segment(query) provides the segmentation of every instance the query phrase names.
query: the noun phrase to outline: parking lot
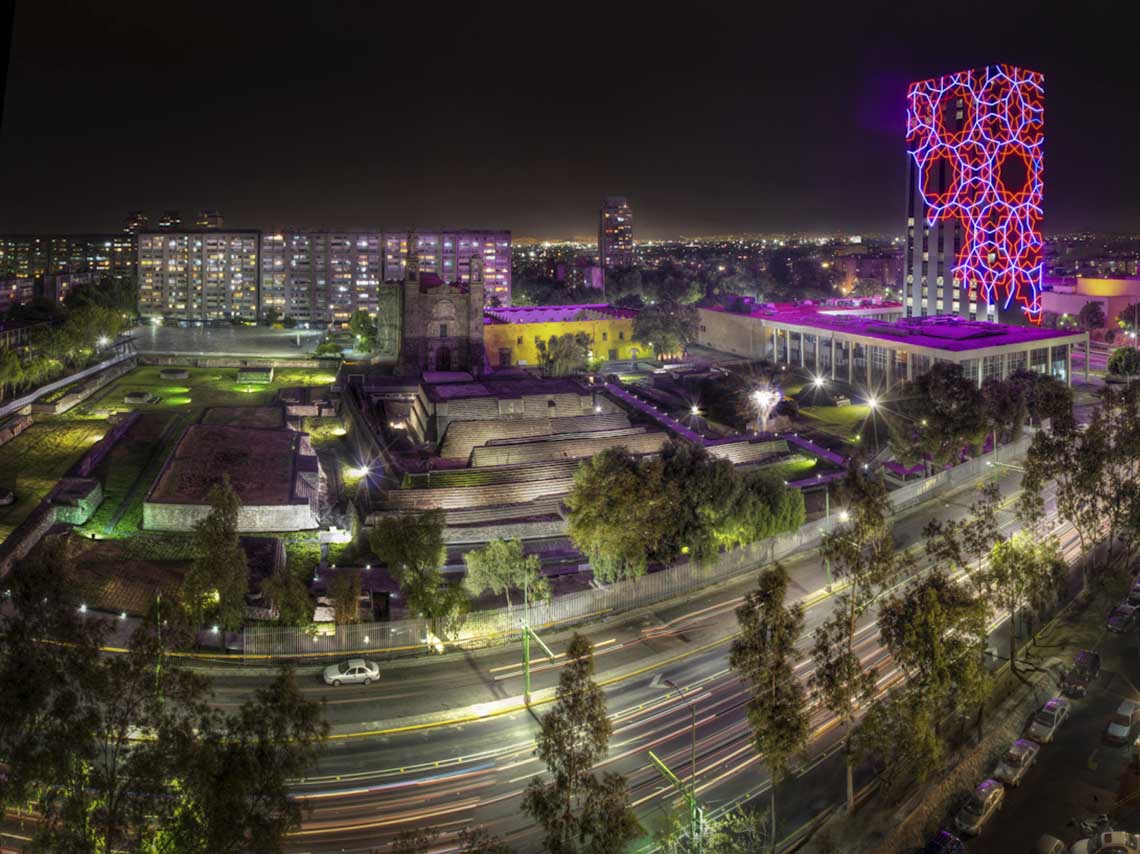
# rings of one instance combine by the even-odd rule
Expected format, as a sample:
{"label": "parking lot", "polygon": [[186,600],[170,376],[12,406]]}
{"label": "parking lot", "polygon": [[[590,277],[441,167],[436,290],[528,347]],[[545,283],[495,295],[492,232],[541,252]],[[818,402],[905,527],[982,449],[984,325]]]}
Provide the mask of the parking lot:
{"label": "parking lot", "polygon": [[[1140,700],[1140,634],[1134,626],[1122,634],[1104,631],[1096,647],[1102,656],[1101,674],[1090,686],[1086,697],[1071,699],[1072,713],[1052,743],[1042,745],[1036,764],[1028,771],[1020,787],[1007,789],[1004,806],[968,847],[977,851],[1029,851],[1041,834],[1048,833],[1070,845],[1084,836],[1077,822],[1103,812],[1109,815],[1114,829],[1134,831],[1140,828],[1140,776],[1132,744],[1140,728],[1134,726],[1125,746],[1109,745],[1104,738],[1106,724],[1123,699]],[[1051,675],[1041,677],[1037,692],[1040,703],[1060,693],[1059,677],[1070,661],[1044,660]],[[1000,754],[988,765],[991,771],[1000,758]]]}

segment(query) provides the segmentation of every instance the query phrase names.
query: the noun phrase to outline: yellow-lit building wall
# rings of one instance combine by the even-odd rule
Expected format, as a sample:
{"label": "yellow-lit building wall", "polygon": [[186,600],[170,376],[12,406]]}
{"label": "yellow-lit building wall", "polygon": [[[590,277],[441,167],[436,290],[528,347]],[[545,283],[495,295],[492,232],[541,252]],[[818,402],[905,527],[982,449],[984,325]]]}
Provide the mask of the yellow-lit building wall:
{"label": "yellow-lit building wall", "polygon": [[[650,349],[644,343],[633,341],[633,318],[604,318],[606,319],[560,321],[525,323],[492,323],[484,325],[484,343],[489,363],[492,367],[521,366],[536,366],[542,363],[537,344],[538,340],[548,342],[551,337],[583,332],[590,336],[592,358],[612,361],[651,357]],[[509,350],[509,362],[503,360]]]}

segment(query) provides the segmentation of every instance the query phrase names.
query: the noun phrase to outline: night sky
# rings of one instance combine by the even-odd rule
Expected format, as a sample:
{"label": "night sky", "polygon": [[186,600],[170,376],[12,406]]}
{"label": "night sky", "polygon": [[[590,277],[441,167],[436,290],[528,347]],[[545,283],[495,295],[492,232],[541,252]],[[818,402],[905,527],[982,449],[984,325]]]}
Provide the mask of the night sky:
{"label": "night sky", "polygon": [[17,2],[0,135],[0,231],[117,230],[129,209],[180,209],[187,219],[199,208],[217,208],[232,226],[505,227],[520,235],[549,237],[593,234],[602,195],[630,196],[642,238],[748,231],[836,231],[901,233],[903,227],[905,87],[908,81],[1003,60],[1044,72],[1046,81],[1046,230],[1139,230],[1137,155],[1140,151],[1140,63],[1128,6],[1089,2],[1062,5],[946,2],[864,4],[780,3],[802,11],[772,13],[768,3],[592,4],[301,3]]}

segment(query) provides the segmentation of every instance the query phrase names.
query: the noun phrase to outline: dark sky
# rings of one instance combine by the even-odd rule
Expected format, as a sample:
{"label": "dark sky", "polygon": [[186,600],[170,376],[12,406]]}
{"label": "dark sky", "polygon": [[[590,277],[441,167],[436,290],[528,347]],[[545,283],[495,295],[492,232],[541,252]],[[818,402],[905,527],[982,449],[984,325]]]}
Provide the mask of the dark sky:
{"label": "dark sky", "polygon": [[732,3],[474,3],[320,2],[52,2],[20,0],[16,10],[0,140],[0,231],[118,229],[128,209],[219,208],[230,225],[508,227],[518,235],[558,236],[593,232],[600,198],[607,193],[630,196],[641,238],[733,231],[902,231],[906,82],[990,62],[1011,62],[1044,72],[1046,79],[1046,229],[1140,230],[1137,161],[1140,150],[1140,63],[1128,6],[1089,2],[1059,4],[940,2],[849,3],[780,2],[801,11],[772,12],[768,2]]}

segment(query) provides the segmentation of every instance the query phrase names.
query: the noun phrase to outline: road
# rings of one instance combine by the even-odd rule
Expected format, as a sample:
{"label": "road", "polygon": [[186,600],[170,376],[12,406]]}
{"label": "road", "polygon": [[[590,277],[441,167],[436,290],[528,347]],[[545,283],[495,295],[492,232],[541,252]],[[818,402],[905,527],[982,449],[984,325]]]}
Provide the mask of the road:
{"label": "road", "polygon": [[[543,770],[531,753],[542,705],[529,712],[521,707],[521,669],[516,646],[428,659],[384,663],[381,683],[370,687],[324,688],[313,666],[299,671],[307,695],[324,701],[334,736],[312,777],[294,785],[295,795],[311,809],[303,827],[291,840],[291,851],[379,851],[399,830],[426,825],[448,832],[473,823],[486,825],[522,851],[537,850],[537,834],[519,811],[519,797],[528,780]],[[597,679],[605,688],[615,731],[609,755],[599,768],[617,770],[629,779],[633,804],[645,828],[654,830],[680,799],[647,760],[651,748],[686,782],[690,777],[690,701],[697,712],[697,791],[706,806],[714,810],[767,791],[767,772],[752,747],[745,712],[747,692],[726,664],[735,624],[734,611],[755,579],[745,578],[683,602],[671,603],[583,628],[596,647]],[[840,741],[843,729],[821,709],[812,718],[815,739],[796,776],[781,787],[778,815],[784,828],[792,829],[844,797]],[[791,596],[806,600],[806,636],[830,614],[834,599],[825,592],[826,570],[812,553],[788,562],[792,581]],[[896,538],[902,547],[914,546],[930,518],[960,518],[968,513],[970,493],[962,492],[917,509],[896,522]],[[214,675],[218,703],[237,704],[266,677],[247,667]],[[868,663],[878,665],[881,687],[898,677],[880,644],[873,613],[860,623],[859,654]],[[560,662],[536,665],[533,686],[540,701],[557,681]],[[1003,469],[999,482],[1004,495],[1012,495],[1021,475]],[[564,649],[569,632],[545,638],[556,653]],[[660,683],[664,677],[677,682],[685,696],[679,697]],[[1012,512],[1002,513],[1007,532],[1016,526]],[[810,662],[803,661],[798,674],[806,679]]]}

